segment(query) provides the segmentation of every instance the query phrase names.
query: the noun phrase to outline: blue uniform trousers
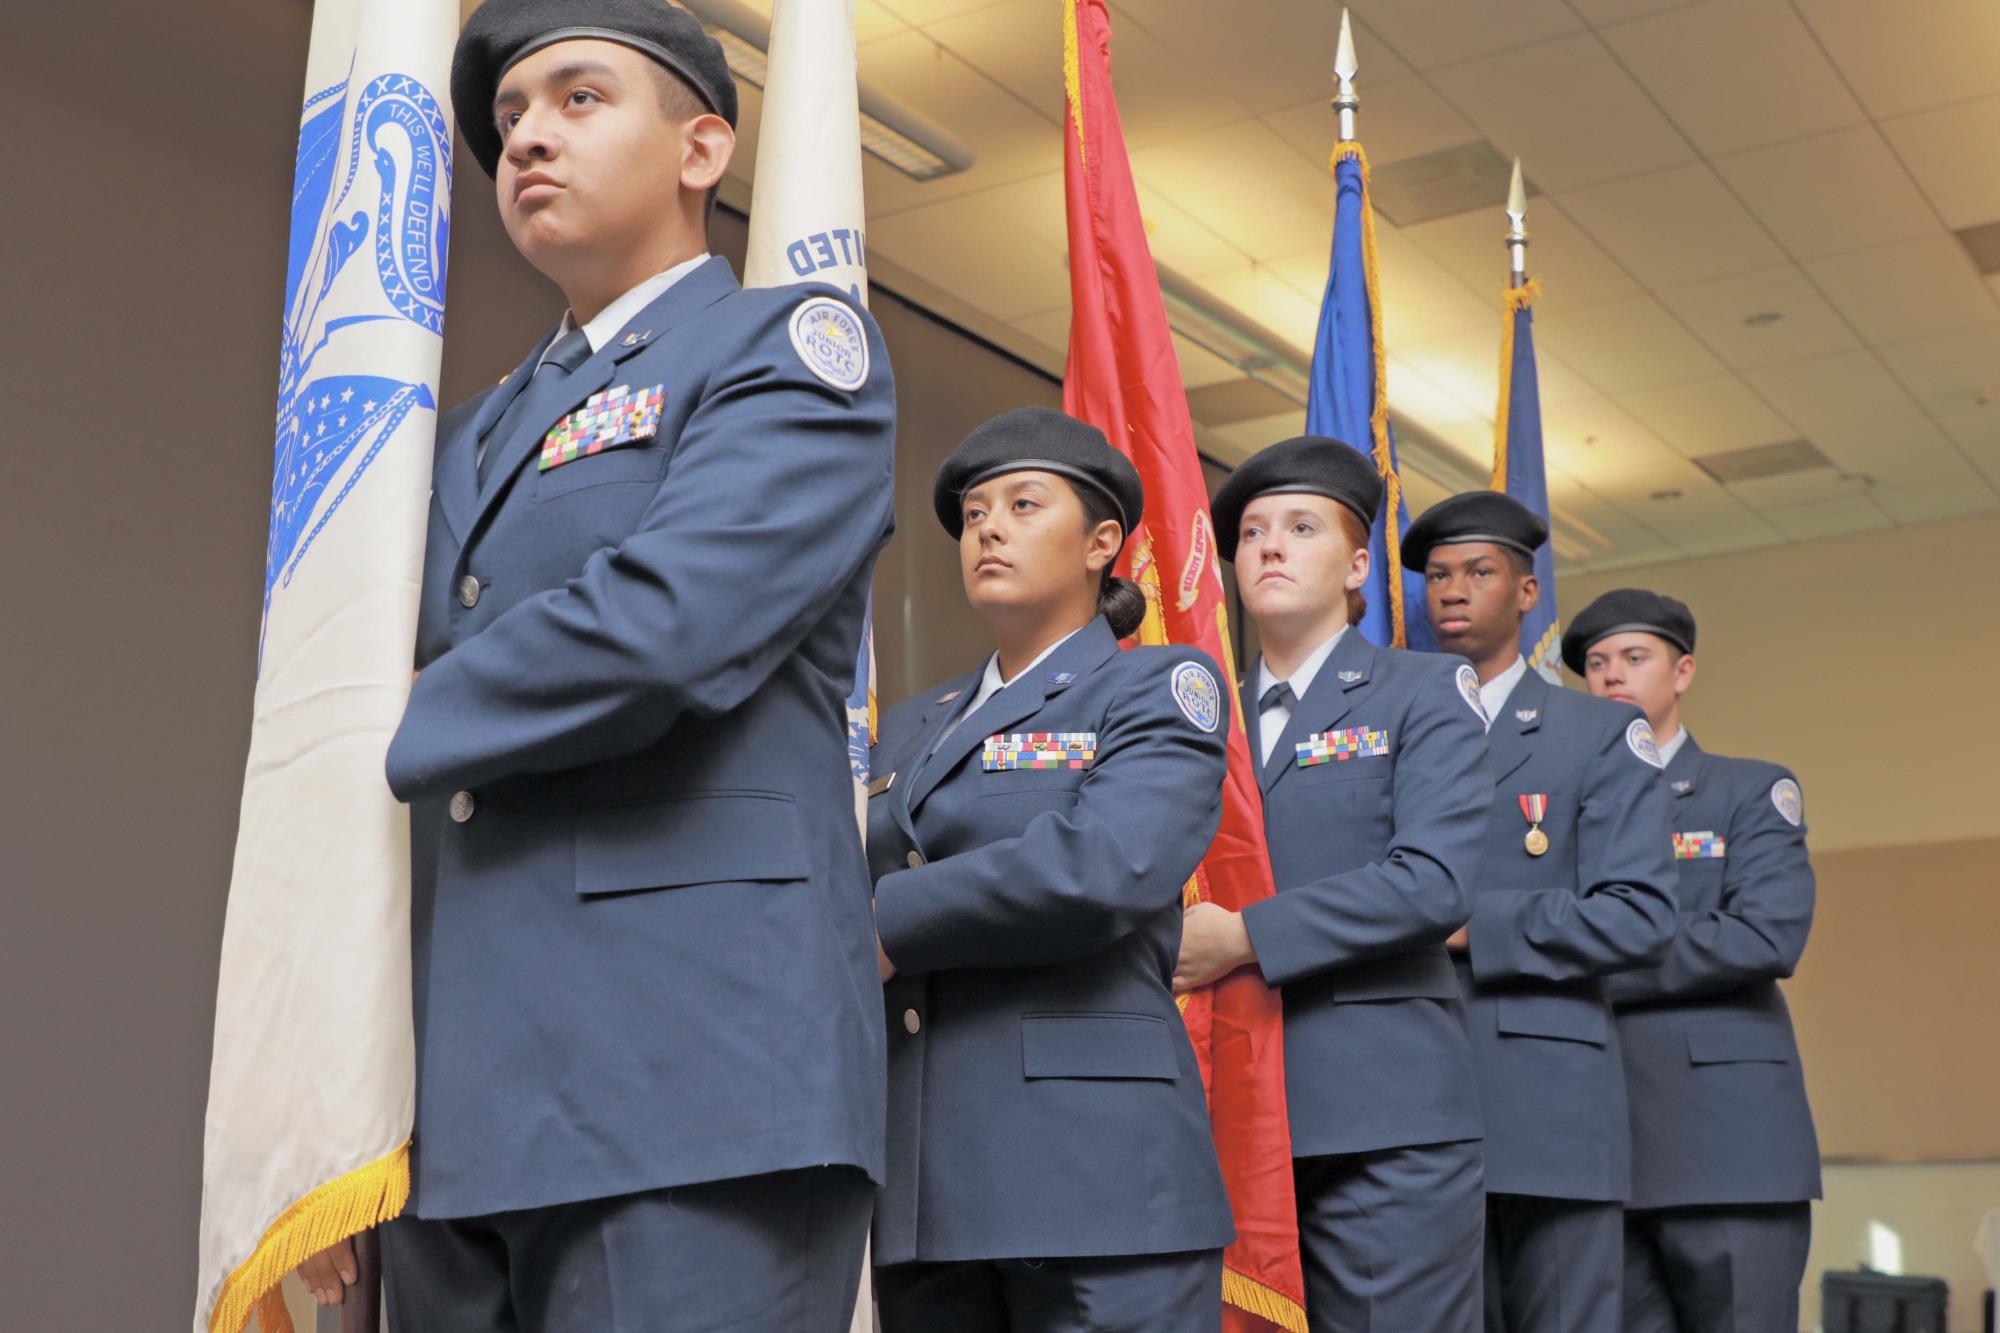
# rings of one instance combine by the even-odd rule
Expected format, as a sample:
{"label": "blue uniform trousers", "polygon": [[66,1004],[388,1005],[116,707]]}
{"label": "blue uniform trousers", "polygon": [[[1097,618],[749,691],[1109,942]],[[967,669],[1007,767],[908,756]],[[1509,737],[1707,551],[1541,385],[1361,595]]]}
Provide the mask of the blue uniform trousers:
{"label": "blue uniform trousers", "polygon": [[1491,1193],[1487,1199],[1485,1333],[1619,1333],[1623,1208],[1617,1203]]}
{"label": "blue uniform trousers", "polygon": [[1220,1329],[1222,1260],[1220,1249],[1129,1256],[905,1263],[876,1270],[878,1313],[883,1333],[1154,1333],[1216,1333]]}
{"label": "blue uniform trousers", "polygon": [[1810,1240],[1810,1204],[1799,1202],[1757,1205],[1719,1205],[1630,1211],[1626,1225],[1623,1333],[1796,1333],[1799,1327],[1799,1300]]}
{"label": "blue uniform trousers", "polygon": [[847,1333],[860,1277],[874,1189],[863,1172],[847,1167],[820,1167],[465,1218],[401,1218],[383,1227],[384,1276],[390,1326],[398,1333],[834,1333]]}
{"label": "blue uniform trousers", "polygon": [[1294,1159],[1294,1175],[1309,1325],[1313,1333],[1394,1333],[1401,1329],[1427,1333],[1477,1333],[1480,1324],[1482,1242],[1485,1217],[1482,1144],[1474,1140]]}

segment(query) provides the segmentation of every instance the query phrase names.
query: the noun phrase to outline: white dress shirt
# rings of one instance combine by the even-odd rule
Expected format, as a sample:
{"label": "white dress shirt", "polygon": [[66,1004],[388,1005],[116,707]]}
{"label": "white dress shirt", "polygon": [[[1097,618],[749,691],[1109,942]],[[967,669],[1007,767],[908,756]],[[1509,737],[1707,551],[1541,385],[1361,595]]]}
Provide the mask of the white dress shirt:
{"label": "white dress shirt", "polygon": [[1048,647],[1012,678],[1002,680],[997,651],[989,658],[979,685],[970,701],[961,709],[956,717],[940,736],[932,751],[936,751],[960,724],[999,691],[1033,671],[1055,651],[1082,629],[1080,627]]}
{"label": "white dress shirt", "polygon": [[1487,717],[1487,728],[1489,732],[1493,722],[1498,716],[1507,699],[1528,669],[1524,658],[1517,655],[1514,663],[1501,673],[1479,687],[1480,704]]}
{"label": "white dress shirt", "polygon": [[[1292,714],[1292,706],[1275,702],[1267,707],[1261,703],[1271,687],[1279,682],[1260,655],[1253,705],[1260,707],[1259,736],[1261,747],[1260,765],[1267,763]],[[1284,683],[1290,686],[1294,700],[1302,700],[1349,626],[1344,626],[1314,651]]]}
{"label": "white dress shirt", "polygon": [[[642,281],[607,305],[597,316],[581,327],[593,354],[597,351],[642,310],[685,276],[711,257],[704,252]],[[550,346],[577,328],[572,311],[567,310]]]}
{"label": "white dress shirt", "polygon": [[1687,741],[1689,734],[1686,728],[1677,726],[1676,730],[1671,739],[1660,742],[1656,736],[1656,742],[1660,757],[1660,765],[1663,770],[1672,760]]}

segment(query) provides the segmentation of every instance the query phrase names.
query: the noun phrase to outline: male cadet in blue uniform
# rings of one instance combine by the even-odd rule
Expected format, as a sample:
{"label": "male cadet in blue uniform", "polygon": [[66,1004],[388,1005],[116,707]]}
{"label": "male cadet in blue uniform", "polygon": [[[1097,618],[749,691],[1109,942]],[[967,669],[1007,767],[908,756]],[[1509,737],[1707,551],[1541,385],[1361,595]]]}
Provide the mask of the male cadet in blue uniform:
{"label": "male cadet in blue uniform", "polygon": [[1632,1129],[1632,1192],[1626,1215],[1624,1333],[1766,1333],[1795,1330],[1810,1233],[1810,1200],[1821,1196],[1818,1147],[1787,1007],[1776,981],[1792,975],[1805,945],[1816,900],[1798,782],[1775,764],[1706,754],[1680,723],[1679,701],[1696,676],[1694,617],[1683,603],[1653,592],[1629,589],[1605,593],[1575,618],[1562,640],[1563,659],[1599,696],[1638,705],[1647,712],[1665,761],[1672,845],[1677,865],[1680,927],[1666,960],[1656,968],[1620,973],[1609,980],[1626,1070]]}
{"label": "male cadet in blue uniform", "polygon": [[1317,1333],[1474,1333],[1480,1323],[1483,1208],[1478,1092],[1459,987],[1444,941],[1470,917],[1493,796],[1474,669],[1458,658],[1371,646],[1358,629],[1369,566],[1368,538],[1384,486],[1368,457],[1337,440],[1307,436],[1270,446],[1235,470],[1213,505],[1219,551],[1234,562],[1242,602],[1259,626],[1263,657],[1244,683],[1243,712],[1261,765],[1265,827],[1277,894],[1236,914],[1207,903],[1187,911],[1177,985],[1195,986],[1254,961],[1268,983],[1282,987],[1288,1103],[1309,1326]]}
{"label": "male cadet in blue uniform", "polygon": [[569,299],[564,326],[440,427],[423,586],[416,683],[386,763],[391,789],[413,805],[415,990],[419,1065],[413,1197],[384,1237],[390,1318],[399,1330],[845,1330],[884,1147],[884,1041],[866,867],[855,821],[843,721],[872,563],[892,529],[893,394],[881,340],[867,316],[830,288],[741,291],[724,260],[706,257],[706,204],[733,151],[736,95],[721,49],[691,16],[658,0],[489,0],[468,21],[453,60],[452,92],[464,139],[496,182],[501,219],[519,251]]}
{"label": "male cadet in blue uniform", "polygon": [[1520,622],[1540,597],[1532,554],[1548,537],[1544,521],[1504,494],[1482,491],[1456,495],[1425,511],[1404,536],[1403,563],[1425,574],[1428,611],[1441,646],[1472,661],[1488,723],[1489,763],[1495,786],[1486,863],[1468,926],[1452,939],[1465,991],[1486,1130],[1486,1326],[1490,1333],[1614,1333],[1619,1324],[1624,1202],[1631,1186],[1625,1081],[1604,978],[1655,963],[1665,955],[1676,923],[1661,761],[1647,721],[1638,709],[1551,685],[1528,667],[1519,650]]}

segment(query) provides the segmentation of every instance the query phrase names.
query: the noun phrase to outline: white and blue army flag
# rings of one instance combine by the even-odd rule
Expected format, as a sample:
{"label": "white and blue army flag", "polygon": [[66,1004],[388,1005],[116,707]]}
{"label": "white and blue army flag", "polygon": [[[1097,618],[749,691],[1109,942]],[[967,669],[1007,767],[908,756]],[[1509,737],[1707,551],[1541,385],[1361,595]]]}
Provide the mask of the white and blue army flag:
{"label": "white and blue army flag", "polygon": [[[844,290],[865,307],[867,288],[854,0],[776,0],[772,10],[744,273],[745,287],[774,287],[803,282],[824,282]],[[869,757],[876,711],[871,597],[860,644],[853,688],[846,703],[849,751],[858,820],[865,836]],[[872,1333],[875,1327],[868,1258],[864,1256],[851,1333]]]}
{"label": "white and blue army flag", "polygon": [[306,1257],[400,1212],[407,1197],[414,1090],[407,813],[386,787],[383,758],[410,689],[441,357],[453,134],[447,74],[459,19],[457,0],[319,0],[314,6],[291,209],[266,569],[252,728],[222,947],[204,1152],[195,1333],[239,1333],[254,1312],[263,1333],[290,1329],[277,1283]]}
{"label": "white and blue army flag", "polygon": [[[744,274],[746,287],[773,287],[809,281],[836,285],[865,307],[867,287],[854,0],[777,0],[772,11]],[[866,790],[875,705],[872,606],[863,633],[854,686],[847,703],[850,757],[855,779],[857,814],[865,829]]]}

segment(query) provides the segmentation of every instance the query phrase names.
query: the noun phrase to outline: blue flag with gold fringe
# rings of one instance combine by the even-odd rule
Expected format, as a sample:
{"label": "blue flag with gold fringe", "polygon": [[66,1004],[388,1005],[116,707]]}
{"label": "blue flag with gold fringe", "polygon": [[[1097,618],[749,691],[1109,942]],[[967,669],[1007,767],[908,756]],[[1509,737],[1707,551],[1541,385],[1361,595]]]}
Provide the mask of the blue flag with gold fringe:
{"label": "blue flag with gold fringe", "polygon": [[1368,607],[1358,628],[1372,644],[1435,650],[1436,643],[1426,617],[1422,576],[1400,568],[1401,535],[1410,520],[1398,477],[1393,433],[1389,424],[1374,232],[1366,158],[1358,143],[1344,142],[1335,151],[1336,206],[1330,263],[1311,368],[1306,432],[1342,440],[1371,457],[1385,483],[1383,502],[1370,537],[1371,566],[1364,592]]}
{"label": "blue flag with gold fringe", "polygon": [[[1505,493],[1547,521],[1550,515],[1532,326],[1532,304],[1539,291],[1537,283],[1507,290],[1499,395],[1495,423],[1495,450],[1491,489]],[[1523,620],[1520,646],[1527,663],[1554,684],[1561,681],[1559,625],[1552,540],[1535,553],[1534,572],[1540,586],[1540,602]]]}

